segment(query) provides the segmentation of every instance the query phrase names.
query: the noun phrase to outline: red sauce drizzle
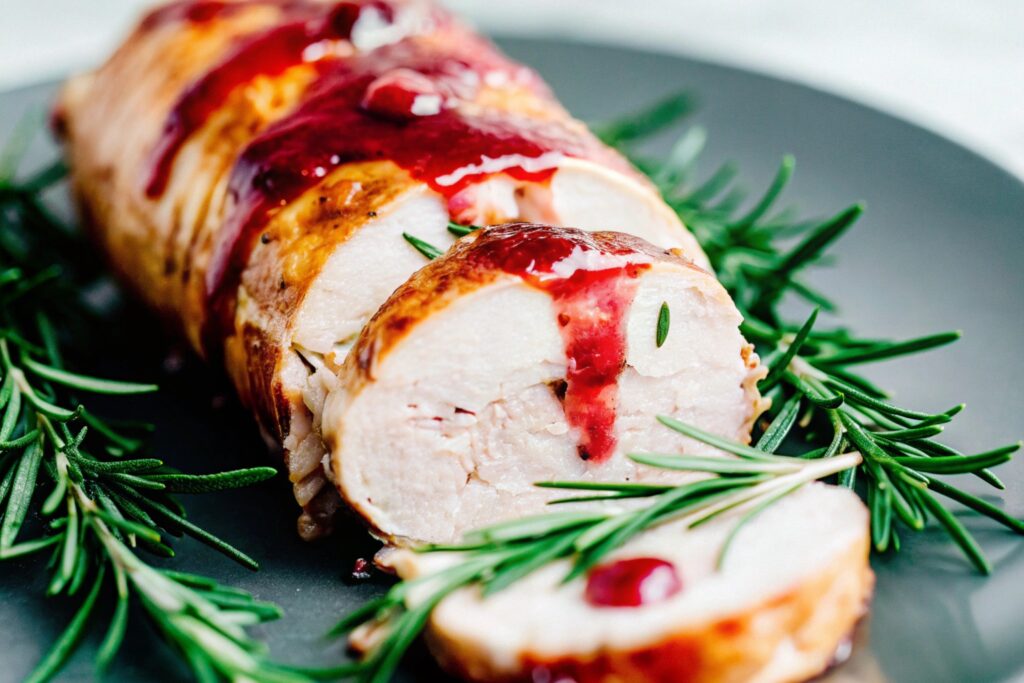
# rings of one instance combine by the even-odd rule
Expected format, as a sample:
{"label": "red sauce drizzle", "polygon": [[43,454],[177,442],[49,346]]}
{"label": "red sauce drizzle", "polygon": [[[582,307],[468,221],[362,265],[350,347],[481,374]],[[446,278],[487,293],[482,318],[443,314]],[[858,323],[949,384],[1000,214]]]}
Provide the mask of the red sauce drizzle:
{"label": "red sauce drizzle", "polygon": [[578,447],[581,458],[600,464],[611,457],[617,443],[614,430],[618,401],[618,378],[626,362],[626,316],[636,291],[638,275],[650,265],[644,258],[628,248],[600,244],[585,232],[573,230],[553,230],[546,226],[513,224],[491,229],[481,235],[474,248],[475,257],[491,266],[519,276],[532,285],[549,293],[552,297],[567,359],[566,387],[563,403],[567,423],[578,432]]}
{"label": "red sauce drizzle", "polygon": [[[332,63],[310,90],[300,108],[259,135],[239,157],[228,185],[235,207],[220,232],[206,279],[206,291],[222,331],[212,332],[215,340],[231,329],[233,292],[255,241],[272,214],[308,190],[339,165],[358,161],[390,160],[449,199],[468,186],[500,172],[523,181],[542,182],[551,177],[562,155],[594,157],[608,152],[592,138],[551,122],[497,110],[474,108],[470,114],[456,105],[475,96],[481,80],[493,74],[525,82],[547,94],[533,73],[508,62],[487,43],[466,33],[457,46],[440,47],[411,39]],[[424,110],[415,107],[426,99]]]}
{"label": "red sauce drizzle", "polygon": [[[282,12],[281,23],[242,40],[212,69],[188,87],[179,98],[168,116],[158,144],[152,154],[146,193],[151,197],[158,197],[165,191],[174,160],[183,145],[227,99],[234,90],[258,76],[277,76],[293,66],[317,59],[322,53],[309,54],[306,50],[319,43],[348,40],[363,11],[372,9],[387,22],[394,21],[394,8],[389,4],[381,1],[321,3],[307,1],[274,3]],[[220,14],[246,5],[271,3],[228,3],[203,1],[181,3],[162,8],[144,20],[143,25],[158,25],[176,18],[194,21],[207,21]]]}
{"label": "red sauce drizzle", "polygon": [[644,557],[620,560],[596,567],[589,573],[585,591],[586,600],[593,605],[601,607],[635,607],[664,601],[681,591],[683,586],[675,566],[670,562],[657,558]]}

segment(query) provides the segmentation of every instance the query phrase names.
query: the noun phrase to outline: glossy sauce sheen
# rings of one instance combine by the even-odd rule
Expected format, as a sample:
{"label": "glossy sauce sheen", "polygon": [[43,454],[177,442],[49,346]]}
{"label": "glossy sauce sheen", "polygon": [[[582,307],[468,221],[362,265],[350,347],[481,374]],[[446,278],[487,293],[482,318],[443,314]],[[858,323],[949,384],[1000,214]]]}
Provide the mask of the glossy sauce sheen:
{"label": "glossy sauce sheen", "polygon": [[[557,108],[546,87],[533,72],[506,59],[490,44],[435,10],[425,24],[393,42],[364,52],[338,48],[371,8],[376,25],[399,21],[409,5],[395,0],[329,3],[301,0],[270,2],[251,1],[241,4],[269,4],[280,9],[280,20],[275,26],[240,40],[224,59],[187,89],[174,107],[152,156],[147,192],[154,199],[165,191],[175,158],[183,145],[227,99],[231,92],[260,75],[278,75],[295,65],[312,62],[319,75],[295,110],[258,135],[240,155],[228,183],[233,205],[219,233],[205,281],[209,312],[205,337],[208,352],[216,355],[225,336],[232,333],[238,282],[257,238],[274,212],[316,185],[334,168],[345,163],[388,159],[450,200],[463,188],[499,173],[524,181],[543,182],[550,178],[562,155],[599,159],[622,168],[628,166],[590,135],[560,122],[472,105],[485,80],[492,87],[522,88]],[[147,19],[142,26],[154,28],[176,21],[204,21],[236,10],[235,3],[204,2],[178,3]]]}
{"label": "glossy sauce sheen", "polygon": [[616,444],[615,428],[618,400],[618,379],[626,363],[626,318],[636,292],[639,274],[650,267],[644,256],[627,249],[610,249],[582,233],[552,232],[550,228],[525,224],[513,224],[488,230],[479,237],[473,249],[473,257],[487,266],[520,276],[527,282],[551,295],[567,359],[566,387],[563,406],[567,422],[578,434],[578,448],[581,458],[596,463],[604,462],[613,454]]}
{"label": "glossy sauce sheen", "polygon": [[598,566],[589,573],[585,590],[585,596],[588,603],[600,607],[636,607],[665,601],[682,590],[682,582],[674,564],[658,558],[643,557],[626,559]]}
{"label": "glossy sauce sheen", "polygon": [[261,75],[274,76],[309,60],[308,48],[319,43],[348,40],[356,23],[365,9],[371,9],[379,13],[385,21],[394,21],[392,6],[382,2],[347,2],[332,4],[291,1],[275,3],[254,1],[233,3],[202,1],[175,3],[155,10],[142,21],[144,30],[151,30],[173,22],[205,23],[255,5],[271,5],[280,9],[280,24],[243,39],[211,70],[190,85],[177,101],[167,120],[159,142],[152,154],[150,175],[146,188],[147,196],[158,197],[164,192],[176,156],[184,144],[225,102],[234,90]]}

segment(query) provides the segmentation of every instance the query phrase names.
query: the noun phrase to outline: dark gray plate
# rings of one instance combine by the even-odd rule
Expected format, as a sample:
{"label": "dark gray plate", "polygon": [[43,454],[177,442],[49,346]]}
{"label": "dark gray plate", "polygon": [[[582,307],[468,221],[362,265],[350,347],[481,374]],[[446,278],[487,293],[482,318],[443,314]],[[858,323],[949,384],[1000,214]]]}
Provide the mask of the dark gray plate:
{"label": "dark gray plate", "polygon": [[[703,104],[697,120],[711,132],[705,167],[726,159],[737,160],[751,188],[763,187],[783,153],[794,152],[801,166],[787,198],[810,213],[828,213],[858,198],[868,201],[869,213],[838,248],[839,266],[813,274],[815,283],[841,301],[844,320],[868,335],[910,336],[951,328],[964,329],[965,339],[950,349],[874,368],[875,374],[906,404],[931,411],[965,400],[970,407],[948,434],[952,446],[979,450],[1024,436],[1021,405],[1024,370],[1017,348],[1024,336],[1024,268],[1024,186],[1000,168],[949,141],[890,116],[811,89],[754,74],[680,58],[604,47],[509,39],[501,43],[513,55],[540,70],[574,114],[590,120],[633,110],[658,96],[684,87],[697,92]],[[869,634],[852,662],[831,674],[878,681],[1003,681],[1024,673],[1024,542],[985,521],[967,518],[996,567],[991,578],[977,577],[940,533],[927,532],[908,538],[900,555],[875,559],[878,582]],[[252,575],[196,543],[181,542],[175,568],[205,572],[283,605],[286,618],[263,629],[275,655],[292,663],[338,662],[340,647],[319,637],[340,615],[382,589],[384,579],[351,586],[344,579],[355,558],[372,552],[373,544],[355,527],[320,545],[305,545],[295,537],[289,488],[280,480],[245,492],[190,500],[193,516],[260,559],[264,570]],[[191,362],[180,372],[165,374],[161,361],[169,343],[152,333],[153,321],[130,309],[119,319],[121,342],[103,364],[117,376],[158,379],[165,388],[158,397],[130,401],[127,409],[157,421],[156,453],[186,470],[201,471],[265,462],[267,455],[253,425],[209,371]],[[19,680],[29,671],[70,616],[64,604],[44,599],[41,565],[30,561],[0,565],[0,680]],[[188,676],[137,618],[113,680],[182,680]],[[55,87],[41,86],[0,95],[0,140],[27,108],[48,102]],[[1024,516],[1024,461],[999,472],[1010,488],[1006,506],[1016,516]],[[434,681],[442,678],[423,652],[416,652],[403,668],[402,680]],[[91,642],[64,672],[63,680],[89,680]],[[53,149],[40,144],[33,151],[36,161],[53,154]]]}

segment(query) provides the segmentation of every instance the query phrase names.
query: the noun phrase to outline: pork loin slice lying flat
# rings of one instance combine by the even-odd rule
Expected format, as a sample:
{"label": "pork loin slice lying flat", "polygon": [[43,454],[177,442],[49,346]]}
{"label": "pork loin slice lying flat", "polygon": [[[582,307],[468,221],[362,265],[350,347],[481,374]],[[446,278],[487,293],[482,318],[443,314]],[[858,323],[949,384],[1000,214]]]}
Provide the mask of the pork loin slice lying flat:
{"label": "pork loin slice lying flat", "polygon": [[137,294],[181,330],[197,351],[222,364],[271,442],[281,445],[297,501],[305,509],[298,528],[308,538],[325,532],[339,500],[320,468],[325,452],[318,429],[322,368],[341,361],[349,344],[380,303],[424,261],[401,236],[404,231],[444,249],[451,243],[447,220],[478,224],[522,220],[621,229],[704,262],[699,246],[651,184],[563,109],[537,74],[501,55],[495,47],[428,0],[239,0],[221,3],[180,0],[153,9],[102,67],[68,81],[53,117],[64,142],[81,211],[112,267]]}
{"label": "pork loin slice lying flat", "polygon": [[[376,533],[394,543],[456,541],[466,529],[539,511],[554,494],[532,484],[547,480],[677,480],[681,474],[639,466],[623,455],[632,451],[705,452],[711,450],[656,424],[655,415],[668,414],[717,434],[744,442],[762,405],[755,385],[765,372],[738,330],[741,317],[724,289],[713,276],[688,261],[631,236],[512,223],[471,234],[397,290],[361,333],[326,401],[322,423],[335,479],[344,499],[367,520]],[[664,304],[672,322],[661,347],[656,344],[657,321]]]}
{"label": "pork loin slice lying flat", "polygon": [[[638,535],[583,578],[561,584],[569,565],[565,562],[546,567],[510,587],[483,600],[477,588],[466,588],[444,599],[434,610],[427,630],[431,649],[447,669],[473,681],[684,682],[708,683],[797,681],[813,677],[828,667],[868,606],[874,578],[867,561],[869,548],[867,511],[854,493],[822,484],[810,484],[781,500],[746,524],[735,537],[720,569],[715,568],[723,541],[737,521],[734,513],[688,531],[683,521],[670,522]],[[452,554],[422,554],[400,549],[387,558],[403,578],[414,578],[458,561]],[[633,607],[605,605],[616,602],[616,592],[608,593],[609,585],[629,599],[638,588],[648,603]]]}

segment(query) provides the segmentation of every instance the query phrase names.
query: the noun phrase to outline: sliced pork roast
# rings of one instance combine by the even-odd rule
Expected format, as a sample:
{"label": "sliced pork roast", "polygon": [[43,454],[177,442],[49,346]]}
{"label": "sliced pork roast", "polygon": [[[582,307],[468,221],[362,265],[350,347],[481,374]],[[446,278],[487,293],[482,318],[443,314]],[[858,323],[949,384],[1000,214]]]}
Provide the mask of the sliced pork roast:
{"label": "sliced pork roast", "polygon": [[54,126],[63,138],[83,218],[122,279],[182,331],[199,353],[225,366],[243,401],[253,409],[270,440],[282,446],[297,499],[304,509],[299,531],[308,538],[323,532],[338,501],[320,466],[324,451],[317,426],[322,384],[316,376],[324,366],[340,364],[353,338],[385,298],[425,261],[402,237],[403,231],[443,249],[451,243],[448,220],[474,225],[527,219],[592,228],[608,226],[641,236],[662,247],[675,247],[702,264],[704,257],[693,238],[646,180],[566,113],[536,74],[504,57],[491,44],[430,3],[414,0],[327,1],[323,0],[180,0],[151,11],[104,66],[68,82],[55,109]]}
{"label": "sliced pork roast", "polygon": [[[484,598],[478,588],[465,588],[447,597],[433,610],[428,627],[428,644],[446,669],[472,681],[572,681],[576,683],[669,683],[769,683],[810,679],[846,655],[854,627],[866,609],[874,582],[868,563],[869,542],[867,510],[852,491],[812,483],[774,504],[740,529],[718,569],[719,554],[739,515],[733,512],[690,530],[682,519],[642,532],[580,579],[564,584],[568,562],[548,565],[510,587]],[[399,549],[387,558],[402,577],[416,578],[459,561],[457,554],[424,554]],[[413,590],[409,603],[415,603],[423,593]]]}
{"label": "sliced pork roast", "polygon": [[[711,432],[744,442],[762,405],[755,384],[765,373],[738,330],[740,314],[716,278],[691,262],[637,238],[621,234],[512,223],[471,234],[400,287],[363,330],[327,400],[322,425],[331,453],[331,469],[345,500],[391,543],[455,541],[468,529],[507,518],[539,512],[555,492],[533,486],[535,482],[557,480],[678,480],[681,474],[637,465],[624,455],[632,451],[705,452],[712,450],[656,423],[655,415],[670,415]],[[656,327],[665,307],[671,324],[659,347]]]}

